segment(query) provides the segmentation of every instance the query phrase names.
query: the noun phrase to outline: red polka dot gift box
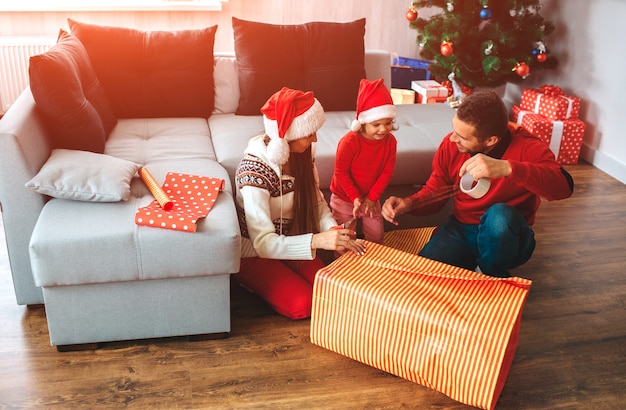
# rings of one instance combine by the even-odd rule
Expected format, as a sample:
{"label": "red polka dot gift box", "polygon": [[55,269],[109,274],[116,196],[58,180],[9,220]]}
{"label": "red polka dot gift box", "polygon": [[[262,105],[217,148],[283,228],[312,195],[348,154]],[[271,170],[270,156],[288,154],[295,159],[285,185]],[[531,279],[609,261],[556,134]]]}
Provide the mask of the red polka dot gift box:
{"label": "red polka dot gift box", "polygon": [[578,119],[558,120],[554,120],[524,109],[517,105],[513,105],[512,110],[512,115],[513,121],[520,125],[528,131],[539,138],[544,142],[548,143],[557,160],[561,164],[577,164],[580,154],[585,128],[585,123]]}
{"label": "red polka dot gift box", "polygon": [[520,104],[521,109],[535,113],[554,120],[561,120],[574,119],[578,118],[580,107],[580,99],[566,94],[562,91],[560,87],[553,85],[544,85],[537,89],[523,89]]}
{"label": "red polka dot gift box", "polygon": [[149,205],[138,209],[135,215],[135,221],[137,225],[190,232],[196,232],[198,220],[207,216],[214,205],[223,186],[223,179],[210,177],[170,172],[166,176],[163,186],[159,187],[149,175],[144,181],[155,198]]}

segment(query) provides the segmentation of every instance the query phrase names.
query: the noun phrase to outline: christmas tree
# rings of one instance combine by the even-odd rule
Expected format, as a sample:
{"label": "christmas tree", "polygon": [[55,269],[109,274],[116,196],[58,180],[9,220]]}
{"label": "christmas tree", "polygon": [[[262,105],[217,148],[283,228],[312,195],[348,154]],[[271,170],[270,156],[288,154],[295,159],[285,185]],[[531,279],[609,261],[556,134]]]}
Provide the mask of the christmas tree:
{"label": "christmas tree", "polygon": [[[520,82],[530,74],[543,69],[555,68],[558,60],[551,55],[544,42],[544,37],[553,32],[554,26],[550,21],[546,21],[539,13],[541,6],[538,0],[416,0],[412,2],[406,16],[410,27],[418,31],[417,39],[421,58],[433,61],[429,68],[433,78],[441,82],[450,79],[455,79],[460,85],[472,89],[476,87],[496,87],[507,82]],[[419,10],[427,7],[439,7],[441,11],[426,19],[419,17]]]}

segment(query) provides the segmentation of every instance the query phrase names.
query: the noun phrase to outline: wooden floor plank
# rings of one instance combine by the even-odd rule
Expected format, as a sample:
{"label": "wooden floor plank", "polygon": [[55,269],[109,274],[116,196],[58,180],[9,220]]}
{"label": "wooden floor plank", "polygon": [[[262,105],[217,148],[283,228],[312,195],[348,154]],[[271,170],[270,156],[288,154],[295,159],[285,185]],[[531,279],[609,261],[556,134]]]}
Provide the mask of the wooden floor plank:
{"label": "wooden floor plank", "polygon": [[[44,309],[31,309],[16,305],[5,247],[0,248],[0,409],[132,408],[137,409],[282,409],[373,409],[420,408],[461,409],[468,408],[442,394],[310,344],[308,320],[292,321],[275,314],[256,297],[234,283],[231,290],[232,306],[232,332],[227,339],[189,342],[186,337],[102,344],[96,351],[58,353],[49,341]],[[575,195],[568,200],[542,203],[534,229],[538,245],[532,259],[513,273],[534,281],[523,314],[520,338],[514,361],[496,409],[615,409],[624,407],[626,379],[626,186],[587,164],[568,166],[576,182]]]}

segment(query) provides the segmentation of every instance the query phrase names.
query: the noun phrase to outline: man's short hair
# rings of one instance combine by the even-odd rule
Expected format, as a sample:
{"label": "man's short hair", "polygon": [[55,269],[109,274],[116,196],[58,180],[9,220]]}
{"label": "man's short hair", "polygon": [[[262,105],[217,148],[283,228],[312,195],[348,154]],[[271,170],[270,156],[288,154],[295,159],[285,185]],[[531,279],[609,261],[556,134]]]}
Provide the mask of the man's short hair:
{"label": "man's short hair", "polygon": [[507,133],[507,129],[509,118],[508,112],[502,100],[497,93],[491,90],[477,90],[464,98],[457,110],[456,116],[461,121],[471,125],[475,128],[476,136],[479,140],[483,140],[491,136],[497,136],[501,138]]}

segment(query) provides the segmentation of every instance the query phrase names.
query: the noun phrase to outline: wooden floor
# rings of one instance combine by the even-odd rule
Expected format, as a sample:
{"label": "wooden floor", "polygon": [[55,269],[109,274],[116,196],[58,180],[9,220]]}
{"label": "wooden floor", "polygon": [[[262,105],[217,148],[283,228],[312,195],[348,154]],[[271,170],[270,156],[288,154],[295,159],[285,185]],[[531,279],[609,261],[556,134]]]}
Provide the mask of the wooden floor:
{"label": "wooden floor", "polygon": [[[0,245],[0,409],[133,408],[196,409],[207,408],[324,409],[467,408],[440,393],[380,371],[311,344],[309,338],[309,321],[290,321],[271,312],[259,300],[236,285],[232,286],[232,332],[229,339],[193,342],[180,338],[104,344],[96,351],[60,353],[49,344],[44,308],[30,309],[15,304],[5,247]],[[524,314],[517,352],[497,409],[617,409],[626,407],[626,186],[588,165],[567,166],[577,183],[574,196],[568,200],[542,204],[535,226],[538,247],[530,261],[513,273],[533,281]]]}

